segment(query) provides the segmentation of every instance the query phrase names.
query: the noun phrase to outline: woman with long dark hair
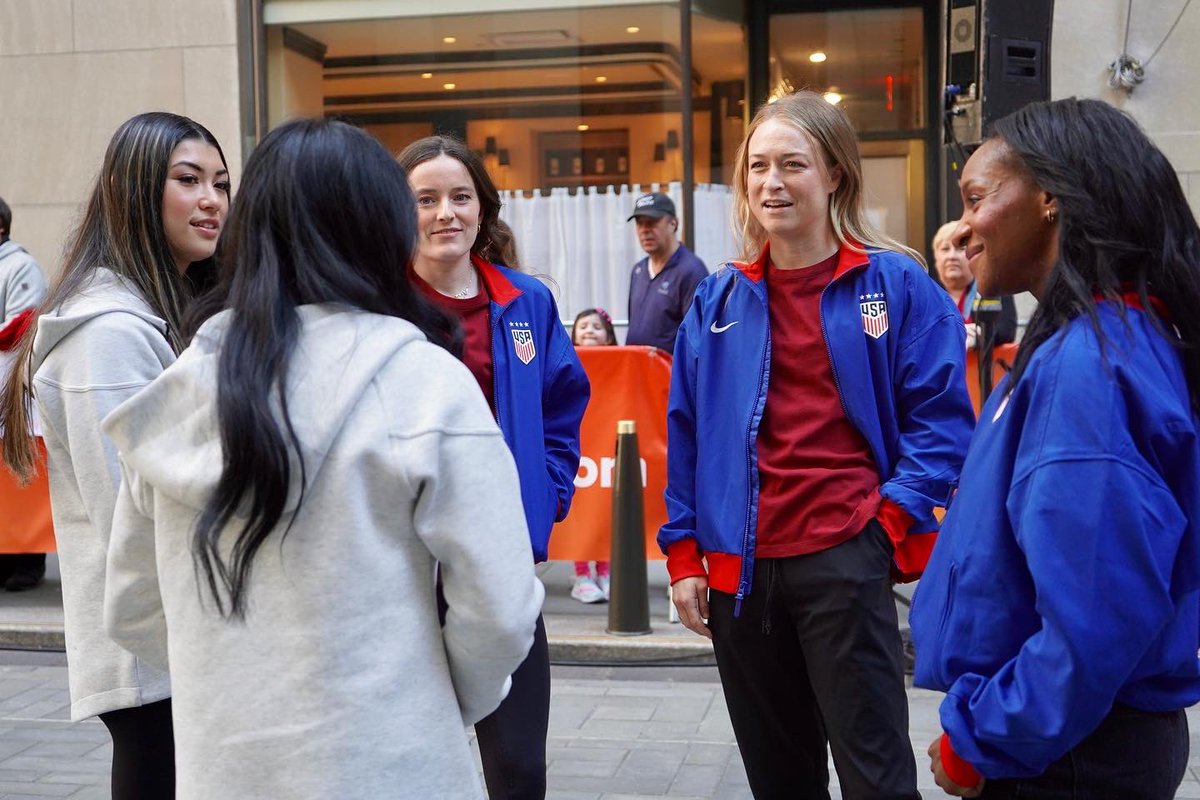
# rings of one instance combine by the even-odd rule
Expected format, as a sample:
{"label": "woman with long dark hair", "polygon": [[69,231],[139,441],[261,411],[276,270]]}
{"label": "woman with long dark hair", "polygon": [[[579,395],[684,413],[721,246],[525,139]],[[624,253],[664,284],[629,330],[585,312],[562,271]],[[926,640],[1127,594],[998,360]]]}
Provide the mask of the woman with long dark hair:
{"label": "woman with long dark hair", "polygon": [[844,111],[803,90],[758,110],[738,151],[734,175],[735,209],[747,257],[702,280],[676,340],[668,414],[667,522],[659,531],[681,623],[712,640],[730,716],[752,790],[757,798],[828,798],[830,749],[845,798],[918,799],[892,580],[919,577],[938,529],[932,509],[942,502],[961,464],[973,419],[964,373],[965,335],[959,314],[910,250],[875,230],[865,214],[861,165],[855,134]]}
{"label": "woman with long dark hair", "polygon": [[30,402],[37,402],[46,450],[53,519],[61,568],[72,719],[99,715],[113,736],[113,798],[171,797],[174,781],[168,676],[131,656],[105,635],[102,612],[105,566],[120,475],[115,446],[100,430],[101,419],[159,375],[182,348],[181,321],[193,294],[190,275],[203,271],[211,260],[229,203],[229,176],[223,153],[212,134],[196,122],[172,113],[141,113],[124,123],[112,137],[81,221],[68,246],[63,269],[22,341],[0,405],[4,431],[4,459],[18,476],[30,476],[37,454],[33,439],[15,433],[29,430]]}
{"label": "woman with long dark hair", "polygon": [[1172,798],[1187,769],[1189,740],[1184,709],[1200,700],[1200,510],[1200,232],[1171,164],[1128,116],[1099,101],[1070,99],[1029,106],[1001,120],[965,166],[960,185],[966,211],[956,233],[982,292],[990,295],[1031,291],[1039,300],[1010,374],[983,407],[957,491],[912,610],[917,684],[947,692],[939,713],[944,732],[929,748],[936,782],[952,795],[1004,798]]}
{"label": "woman with long dark hair", "polygon": [[[397,156],[408,175],[417,203],[417,249],[413,264],[414,280],[427,298],[460,321],[464,334],[463,359],[487,400],[516,461],[535,560],[545,561],[552,524],[565,518],[571,503],[580,455],[579,430],[590,392],[588,382],[549,290],[536,279],[496,263],[512,248],[511,232],[499,227],[500,196],[480,159],[461,140],[436,135],[412,143]],[[491,800],[544,797],[546,789],[546,738],[548,731],[550,688],[549,658],[544,626],[539,616],[534,648],[513,676],[513,690],[495,713],[475,725],[488,789]]]}
{"label": "woman with long dark hair", "polygon": [[[205,308],[224,307],[204,323],[178,361],[138,396],[115,411],[104,426],[121,450],[125,481],[116,508],[105,618],[112,637],[150,662],[169,666],[175,693],[176,758],[180,798],[391,798],[480,797],[482,790],[464,729],[495,709],[531,644],[544,590],[536,579],[512,456],[468,372],[450,352],[457,347],[454,324],[413,289],[405,267],[414,248],[416,215],[404,173],[384,147],[363,131],[338,122],[300,119],[275,129],[255,148],[220,245],[219,281]],[[435,560],[440,565],[448,611],[440,625],[433,584]]]}

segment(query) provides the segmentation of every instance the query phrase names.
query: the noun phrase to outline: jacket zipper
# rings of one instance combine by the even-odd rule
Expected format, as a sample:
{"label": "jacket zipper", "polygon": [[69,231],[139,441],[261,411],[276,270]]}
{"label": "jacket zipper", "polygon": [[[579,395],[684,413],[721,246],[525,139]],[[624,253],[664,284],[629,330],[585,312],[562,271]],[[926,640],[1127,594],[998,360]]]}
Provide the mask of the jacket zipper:
{"label": "jacket zipper", "polygon": [[501,318],[506,307],[501,306],[493,324],[493,333],[491,346],[492,352],[492,361],[493,373],[492,377],[493,389],[493,396],[495,407],[495,414],[498,427],[502,430],[500,408],[501,403],[498,388],[497,349],[501,331]]}
{"label": "jacket zipper", "polygon": [[[768,324],[759,361],[760,369],[758,380],[758,388],[751,416],[747,423],[746,442],[747,474],[747,487],[749,491],[753,483],[755,466],[753,455],[753,419],[763,393],[764,374],[766,369],[767,347],[769,340],[769,308],[767,312]],[[750,532],[751,503],[748,501],[744,526],[741,570],[737,592],[735,593],[734,617],[739,617],[743,599],[749,593],[750,585],[749,575],[755,561],[750,551]],[[736,277],[734,287],[736,288]]]}
{"label": "jacket zipper", "polygon": [[831,285],[845,276],[848,272],[836,277],[822,289],[821,296],[819,302],[822,337],[830,364],[836,392],[844,414],[859,431],[861,435],[865,436],[850,414],[841,389],[837,366],[832,354],[832,349],[830,345],[825,318],[825,308],[824,301],[826,293]]}

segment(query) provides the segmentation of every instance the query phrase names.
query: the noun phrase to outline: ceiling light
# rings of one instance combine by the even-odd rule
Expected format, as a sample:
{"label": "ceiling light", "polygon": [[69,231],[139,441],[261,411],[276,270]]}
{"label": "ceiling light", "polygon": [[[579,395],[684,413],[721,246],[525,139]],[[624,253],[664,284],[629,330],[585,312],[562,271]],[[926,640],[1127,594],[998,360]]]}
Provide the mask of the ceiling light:
{"label": "ceiling light", "polygon": [[640,28],[637,26],[629,26],[625,29],[627,33],[634,34],[640,32]]}
{"label": "ceiling light", "polygon": [[448,82],[443,84],[443,88],[447,90],[454,90],[456,87],[456,83]]}
{"label": "ceiling light", "polygon": [[825,52],[817,51],[810,54],[809,58],[810,62],[815,63],[821,63],[827,61],[827,56]]}
{"label": "ceiling light", "polygon": [[453,44],[457,41],[456,37],[452,36],[446,36],[441,40],[446,44]]}
{"label": "ceiling light", "polygon": [[602,75],[595,77],[595,82],[600,83],[604,83],[607,81],[607,77]]}
{"label": "ceiling light", "polygon": [[421,78],[424,79],[429,79],[433,77],[433,73],[431,72],[426,72],[421,74]]}
{"label": "ceiling light", "polygon": [[590,125],[581,123],[577,125],[577,130],[580,131],[585,131],[589,130]]}
{"label": "ceiling light", "polygon": [[843,97],[840,93],[833,91],[828,91],[824,93],[823,97],[825,101],[832,105],[837,105],[842,101]]}

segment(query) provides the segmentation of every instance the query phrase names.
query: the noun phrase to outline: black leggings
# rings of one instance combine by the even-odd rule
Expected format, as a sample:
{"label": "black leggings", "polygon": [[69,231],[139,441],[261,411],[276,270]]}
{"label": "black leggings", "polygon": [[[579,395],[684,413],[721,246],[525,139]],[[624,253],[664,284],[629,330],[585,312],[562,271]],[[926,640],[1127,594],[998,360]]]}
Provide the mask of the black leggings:
{"label": "black leggings", "polygon": [[543,620],[539,614],[533,645],[525,660],[513,674],[510,693],[493,713],[476,724],[475,728],[489,800],[543,800],[547,790],[546,742],[548,733],[550,697],[550,668],[547,637]]}
{"label": "black leggings", "polygon": [[171,701],[170,698],[147,705],[127,708],[101,714],[100,718],[109,730],[113,743],[111,790],[113,800],[173,800],[175,792],[175,770]]}

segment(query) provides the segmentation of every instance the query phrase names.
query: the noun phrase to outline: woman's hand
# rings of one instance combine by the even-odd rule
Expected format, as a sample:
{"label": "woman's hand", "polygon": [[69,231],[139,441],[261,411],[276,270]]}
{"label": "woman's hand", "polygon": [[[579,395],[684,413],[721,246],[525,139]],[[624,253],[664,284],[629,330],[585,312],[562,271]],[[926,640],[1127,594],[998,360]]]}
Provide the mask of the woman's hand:
{"label": "woman's hand", "polygon": [[985,782],[982,777],[976,787],[964,787],[954,782],[947,774],[942,764],[940,744],[942,736],[933,740],[927,751],[931,759],[930,769],[934,776],[936,784],[949,795],[970,798],[979,797]]}
{"label": "woman's hand", "polygon": [[708,594],[708,577],[698,576],[680,579],[672,585],[672,599],[678,611],[682,624],[690,630],[712,640],[712,635],[707,623],[709,615]]}

